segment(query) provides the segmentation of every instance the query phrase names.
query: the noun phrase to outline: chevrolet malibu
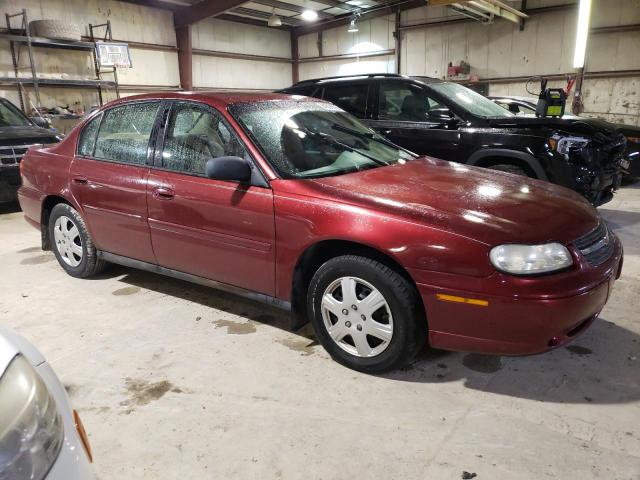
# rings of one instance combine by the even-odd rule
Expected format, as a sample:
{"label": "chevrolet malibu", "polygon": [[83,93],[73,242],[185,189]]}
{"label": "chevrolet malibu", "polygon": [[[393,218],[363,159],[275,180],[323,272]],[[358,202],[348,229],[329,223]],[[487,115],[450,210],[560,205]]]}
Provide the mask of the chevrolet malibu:
{"label": "chevrolet malibu", "polygon": [[349,367],[374,374],[408,363],[427,340],[435,348],[499,354],[533,354],[565,344],[589,327],[604,306],[622,265],[622,245],[590,204],[570,190],[544,182],[415,155],[394,145],[331,103],[288,94],[218,93],[168,93],[131,97],[108,104],[91,115],[58,144],[31,148],[21,165],[23,185],[18,194],[27,221],[41,231],[43,248],[53,250],[62,268],[75,278],[95,275],[108,262],[139,268],[238,293],[290,309],[293,329],[310,319],[320,342],[335,360]]}

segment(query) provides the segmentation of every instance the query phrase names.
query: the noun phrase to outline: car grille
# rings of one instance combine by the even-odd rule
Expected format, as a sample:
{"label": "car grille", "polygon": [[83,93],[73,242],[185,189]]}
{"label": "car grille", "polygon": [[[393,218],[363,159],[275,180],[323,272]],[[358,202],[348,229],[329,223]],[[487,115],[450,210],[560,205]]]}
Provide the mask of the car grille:
{"label": "car grille", "polygon": [[609,259],[613,253],[614,249],[614,244],[605,222],[601,221],[597,228],[577,239],[574,243],[588,262],[593,266],[601,265]]}
{"label": "car grille", "polygon": [[29,148],[34,145],[17,145],[13,146],[0,146],[0,166],[14,166],[19,164],[27,150]]}

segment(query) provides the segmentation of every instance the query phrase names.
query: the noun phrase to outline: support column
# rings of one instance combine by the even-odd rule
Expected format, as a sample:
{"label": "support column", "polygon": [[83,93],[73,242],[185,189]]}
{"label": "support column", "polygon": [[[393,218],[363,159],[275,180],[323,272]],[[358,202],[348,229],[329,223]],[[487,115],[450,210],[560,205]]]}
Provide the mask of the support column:
{"label": "support column", "polygon": [[191,25],[186,25],[175,28],[178,53],[178,60],[180,84],[182,90],[193,90],[192,67],[192,60],[193,56],[192,51],[192,46]]}
{"label": "support column", "polygon": [[291,35],[291,45],[292,67],[292,83],[297,83],[299,80],[299,50],[298,37],[292,30]]}
{"label": "support column", "polygon": [[393,34],[395,41],[395,73],[400,74],[401,72],[401,51],[402,41],[401,20],[401,10],[397,8],[395,18],[395,28]]}

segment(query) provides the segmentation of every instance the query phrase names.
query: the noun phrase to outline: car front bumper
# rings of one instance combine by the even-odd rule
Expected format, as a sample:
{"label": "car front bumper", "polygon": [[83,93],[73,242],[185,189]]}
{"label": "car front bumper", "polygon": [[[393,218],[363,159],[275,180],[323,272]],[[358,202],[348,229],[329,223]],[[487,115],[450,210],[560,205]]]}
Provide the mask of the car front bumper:
{"label": "car front bumper", "polygon": [[17,200],[17,192],[21,182],[19,170],[18,166],[0,166],[0,203],[9,202],[13,202]]}
{"label": "car front bumper", "polygon": [[[590,276],[588,285],[567,287],[568,294],[564,297],[561,291],[525,296],[515,292],[511,295],[490,293],[477,289],[473,291],[438,287],[418,281],[418,286],[425,307],[429,331],[429,342],[432,347],[447,350],[507,355],[526,355],[544,352],[571,342],[592,324],[606,304],[615,281],[621,274],[623,255],[621,244],[617,238],[614,253],[606,263],[598,268],[599,281],[593,282],[593,275]],[[485,282],[473,280],[480,287]],[[526,281],[536,282],[534,277]],[[453,301],[444,299],[458,299]]]}

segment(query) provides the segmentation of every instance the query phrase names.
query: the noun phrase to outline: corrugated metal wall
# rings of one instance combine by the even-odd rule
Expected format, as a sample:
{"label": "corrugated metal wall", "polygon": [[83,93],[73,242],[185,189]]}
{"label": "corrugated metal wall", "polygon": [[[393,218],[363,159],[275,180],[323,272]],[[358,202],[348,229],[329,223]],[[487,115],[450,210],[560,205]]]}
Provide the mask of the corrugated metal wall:
{"label": "corrugated metal wall", "polygon": [[[514,24],[500,19],[489,25],[471,22],[448,25],[432,25],[425,28],[403,31],[401,69],[404,74],[443,77],[449,61],[457,65],[462,59],[470,63],[472,72],[486,79],[497,79],[490,83],[489,92],[494,95],[527,95],[524,81],[519,79],[509,82],[508,78],[541,75],[574,74],[573,60],[577,13],[576,8],[531,15],[522,31]],[[590,35],[586,65],[587,76],[583,88],[585,114],[631,124],[640,124],[640,76],[619,77],[614,72],[640,70],[640,30],[605,33],[597,33],[598,28],[640,24],[640,4],[634,0],[594,0],[591,25],[596,31]],[[424,7],[402,13],[402,25],[436,22],[455,18],[446,8]],[[568,3],[561,1],[544,1],[528,2],[529,9]],[[610,78],[589,78],[589,72],[612,73]],[[552,84],[565,87],[566,82],[559,80]]]}
{"label": "corrugated metal wall", "polygon": [[[113,0],[1,0],[0,5],[0,27],[4,27],[4,13],[17,13],[26,8],[30,20],[43,19],[61,19],[81,26],[84,35],[89,35],[88,23],[99,24],[111,20],[114,39],[132,43],[131,52],[133,68],[118,70],[122,96],[163,89],[178,89],[180,85],[173,15],[170,11],[140,6]],[[289,33],[285,31],[210,19],[192,25],[193,49],[211,51],[207,54],[193,54],[194,88],[235,88],[268,90],[288,86],[291,82],[291,46]],[[35,48],[39,77],[46,78],[86,79],[95,77],[90,52]],[[86,108],[98,103],[96,89],[40,87],[42,105],[48,107],[72,105],[77,101]],[[8,40],[0,42],[0,76],[14,77]],[[216,52],[278,57],[267,61],[215,56]],[[16,86],[0,85],[0,94],[17,103],[18,98]],[[23,47],[21,65],[27,66],[26,49]],[[30,76],[29,70],[20,70],[20,76]],[[105,99],[115,98],[111,92]]]}
{"label": "corrugated metal wall", "polygon": [[387,51],[394,48],[393,32],[395,28],[395,20],[393,14],[358,23],[359,33],[347,33],[347,27],[343,26],[327,30],[322,33],[322,56],[332,56],[348,54],[366,54],[361,58],[333,59],[319,60],[318,34],[303,35],[299,39],[299,54],[301,61],[299,69],[300,80],[317,77],[376,72],[395,72],[395,58],[393,54],[372,57],[366,56],[368,54]]}

